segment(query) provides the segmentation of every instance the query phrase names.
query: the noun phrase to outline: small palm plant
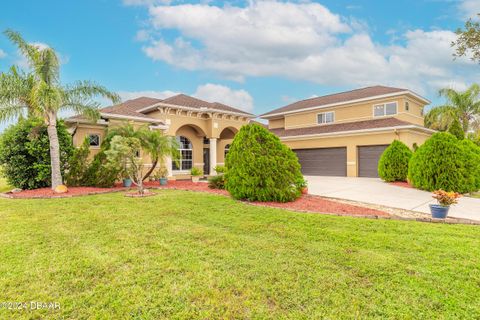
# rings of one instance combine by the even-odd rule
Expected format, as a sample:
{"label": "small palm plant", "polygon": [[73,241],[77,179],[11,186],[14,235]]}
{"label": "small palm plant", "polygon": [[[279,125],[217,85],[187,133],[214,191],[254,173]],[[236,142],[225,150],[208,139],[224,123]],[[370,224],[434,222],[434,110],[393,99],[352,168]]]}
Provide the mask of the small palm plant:
{"label": "small palm plant", "polygon": [[63,183],[60,167],[60,149],[56,126],[59,111],[68,110],[85,116],[93,121],[99,118],[98,103],[91,99],[98,97],[104,97],[109,99],[114,103],[121,101],[118,95],[109,91],[104,87],[89,81],[80,81],[72,85],[65,86],[60,83],[60,65],[58,57],[54,49],[27,43],[18,32],[7,30],[5,34],[27,59],[30,69],[30,73],[19,72],[16,67],[12,67],[9,72],[0,74],[0,122],[6,122],[23,115],[26,110],[29,116],[43,119],[47,129],[50,146],[51,176],[52,190]]}

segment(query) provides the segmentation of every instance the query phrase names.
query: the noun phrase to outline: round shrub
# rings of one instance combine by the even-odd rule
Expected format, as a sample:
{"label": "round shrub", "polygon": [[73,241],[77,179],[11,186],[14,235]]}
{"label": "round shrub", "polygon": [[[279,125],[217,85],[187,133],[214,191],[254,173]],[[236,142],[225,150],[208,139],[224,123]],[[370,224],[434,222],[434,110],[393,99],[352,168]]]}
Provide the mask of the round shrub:
{"label": "round shrub", "polygon": [[281,142],[279,138],[258,124],[250,124],[242,127],[235,137],[232,143],[226,159],[225,187],[235,199],[245,199],[251,201],[269,201],[286,202],[296,200],[300,195],[300,184],[303,180],[298,159],[294,152]]}
{"label": "round shrub", "polygon": [[399,181],[406,181],[408,174],[408,165],[413,153],[404,143],[396,139],[390,146],[386,148],[381,157],[379,161],[378,170],[379,175],[383,180],[388,182]]}
{"label": "round shrub", "polygon": [[[20,119],[18,123],[7,128],[0,138],[0,164],[3,169],[3,174],[6,178],[9,184],[17,188],[26,189],[33,189],[51,186],[51,176],[50,149],[47,129],[42,120],[34,119]],[[68,166],[68,160],[72,155],[74,148],[72,143],[72,139],[63,122],[58,121],[57,128],[60,147],[60,151],[61,171],[63,175]]]}
{"label": "round shrub", "polygon": [[448,191],[454,191],[464,193],[474,191],[476,188],[474,165],[475,158],[471,150],[466,152],[467,148],[459,140],[449,133],[441,132],[433,134],[422,146],[421,145],[413,155],[409,164],[408,178],[414,187],[425,190],[431,191],[441,189]]}
{"label": "round shrub", "polygon": [[480,147],[472,141],[467,139],[461,140],[461,145],[463,149],[464,161],[465,166],[465,170],[471,173],[468,177],[468,183],[473,185],[472,191],[476,191],[480,190]]}
{"label": "round shrub", "polygon": [[457,139],[462,140],[465,138],[465,134],[462,127],[460,122],[458,119],[454,119],[454,120],[450,125],[448,129],[448,132],[456,137]]}

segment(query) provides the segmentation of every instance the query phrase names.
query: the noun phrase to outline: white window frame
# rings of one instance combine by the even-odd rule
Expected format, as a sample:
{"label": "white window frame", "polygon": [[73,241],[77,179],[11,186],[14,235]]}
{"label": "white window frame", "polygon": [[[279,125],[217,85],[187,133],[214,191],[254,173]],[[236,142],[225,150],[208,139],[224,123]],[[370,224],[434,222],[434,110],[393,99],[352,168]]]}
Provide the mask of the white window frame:
{"label": "white window frame", "polygon": [[[180,154],[180,159],[178,159],[179,163],[179,168],[177,169],[174,168],[175,163],[176,162],[172,161],[172,172],[179,173],[185,173],[190,172],[191,169],[183,169],[183,162],[186,161],[191,161],[192,166],[190,167],[192,168],[194,167],[193,156],[193,145],[190,139],[189,138],[184,136],[190,143],[191,147],[191,149],[180,148],[176,150],[178,150]],[[185,159],[187,160],[182,159],[182,151],[191,151],[191,159]],[[178,138],[179,140],[181,136],[178,136]]]}
{"label": "white window frame", "polygon": [[[325,112],[317,113],[317,124],[322,125],[333,123],[335,122],[335,111],[329,111]],[[332,114],[332,121],[328,122],[326,120],[326,114]],[[319,122],[319,115],[324,115],[325,122]]]}
{"label": "white window frame", "polygon": [[[92,133],[87,135],[89,140],[89,147],[95,149],[96,149],[100,148],[101,144],[101,139],[100,135],[95,133]],[[90,145],[90,137],[92,136],[97,136],[98,138],[98,145]]]}
{"label": "white window frame", "polygon": [[[378,118],[383,117],[393,116],[398,114],[398,101],[389,101],[391,102],[387,102],[373,105],[372,110],[372,114],[374,118]],[[386,105],[388,104],[395,104],[395,113],[393,114],[386,114]],[[375,115],[375,108],[381,106],[383,106],[383,115]]]}

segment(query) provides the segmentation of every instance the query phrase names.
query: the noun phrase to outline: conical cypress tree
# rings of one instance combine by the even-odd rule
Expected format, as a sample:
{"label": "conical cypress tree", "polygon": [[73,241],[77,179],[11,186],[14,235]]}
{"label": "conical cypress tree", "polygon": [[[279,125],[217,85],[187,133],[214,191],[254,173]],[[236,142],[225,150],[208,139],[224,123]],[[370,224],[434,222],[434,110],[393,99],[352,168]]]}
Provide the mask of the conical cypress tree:
{"label": "conical cypress tree", "polygon": [[225,175],[226,188],[235,199],[243,199],[251,201],[269,201],[286,202],[296,200],[300,195],[300,184],[303,180],[298,159],[294,152],[281,142],[279,138],[258,124],[250,124],[242,127],[235,136],[226,159],[227,171]]}
{"label": "conical cypress tree", "polygon": [[413,153],[404,143],[396,139],[383,153],[379,161],[378,169],[379,175],[383,180],[388,182],[399,181],[406,181],[408,173],[408,165]]}

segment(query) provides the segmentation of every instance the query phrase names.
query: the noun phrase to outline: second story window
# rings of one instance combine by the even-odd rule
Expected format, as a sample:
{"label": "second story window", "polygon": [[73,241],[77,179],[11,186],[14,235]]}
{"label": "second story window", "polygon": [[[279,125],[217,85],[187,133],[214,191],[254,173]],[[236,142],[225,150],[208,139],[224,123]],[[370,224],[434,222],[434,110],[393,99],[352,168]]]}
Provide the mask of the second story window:
{"label": "second story window", "polygon": [[389,103],[388,103],[376,105],[374,107],[373,113],[374,111],[374,117],[378,117],[383,116],[393,115],[397,114],[397,102],[391,102]]}
{"label": "second story window", "polygon": [[89,140],[89,145],[92,147],[99,147],[100,145],[100,139],[99,135],[95,134],[91,134],[88,136]]}
{"label": "second story window", "polygon": [[334,121],[334,113],[333,111],[331,112],[319,113],[317,116],[317,123],[320,124],[333,123]]}

